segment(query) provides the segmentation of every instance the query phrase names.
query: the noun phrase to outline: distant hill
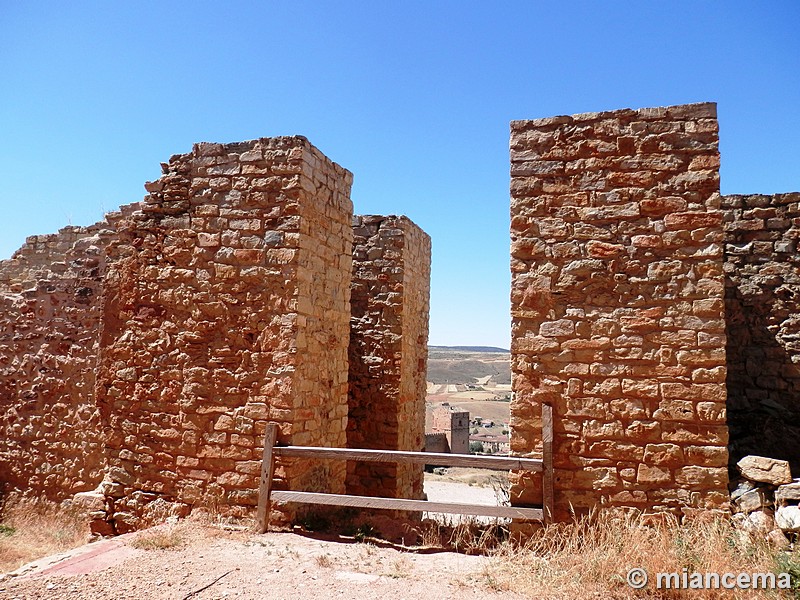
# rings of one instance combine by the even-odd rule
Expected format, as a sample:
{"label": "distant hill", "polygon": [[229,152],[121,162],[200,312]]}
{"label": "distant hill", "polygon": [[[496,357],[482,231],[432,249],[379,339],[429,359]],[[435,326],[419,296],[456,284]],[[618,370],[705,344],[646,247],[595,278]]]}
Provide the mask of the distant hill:
{"label": "distant hill", "polygon": [[510,358],[509,351],[501,348],[484,346],[428,346],[427,380],[433,383],[442,384],[475,384],[477,379],[491,376],[493,381],[498,384],[511,384]]}
{"label": "distant hill", "polygon": [[429,350],[440,351],[449,351],[475,352],[482,353],[509,353],[509,350],[497,347],[485,346],[433,346],[428,346]]}

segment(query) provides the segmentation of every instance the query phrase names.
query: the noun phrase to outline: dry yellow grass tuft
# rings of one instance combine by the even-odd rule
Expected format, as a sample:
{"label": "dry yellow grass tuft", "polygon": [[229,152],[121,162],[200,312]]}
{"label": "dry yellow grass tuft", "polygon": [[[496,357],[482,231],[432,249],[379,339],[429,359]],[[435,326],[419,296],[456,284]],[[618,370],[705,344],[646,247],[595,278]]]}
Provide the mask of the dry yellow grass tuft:
{"label": "dry yellow grass tuft", "polygon": [[187,542],[187,536],[186,525],[182,524],[169,524],[161,525],[140,531],[127,543],[134,548],[146,550],[173,549],[183,547]]}
{"label": "dry yellow grass tuft", "polygon": [[0,514],[0,573],[10,572],[33,560],[68,550],[84,544],[89,540],[90,534],[87,520],[75,511],[44,500],[34,500],[15,498],[9,498],[5,503]]}
{"label": "dry yellow grass tuft", "polygon": [[[670,518],[651,523],[639,517],[606,515],[592,515],[574,523],[554,525],[540,531],[522,547],[506,543],[497,550],[485,573],[487,584],[498,590],[511,590],[538,598],[614,598],[619,599],[648,598],[701,599],[731,598],[733,591],[724,589],[656,589],[656,573],[718,573],[791,573],[794,589],[784,593],[777,590],[747,590],[747,598],[800,598],[800,554],[780,551],[733,528],[728,521],[697,522],[682,525]],[[643,568],[651,579],[645,588],[636,590],[628,585],[626,577],[630,569]]]}

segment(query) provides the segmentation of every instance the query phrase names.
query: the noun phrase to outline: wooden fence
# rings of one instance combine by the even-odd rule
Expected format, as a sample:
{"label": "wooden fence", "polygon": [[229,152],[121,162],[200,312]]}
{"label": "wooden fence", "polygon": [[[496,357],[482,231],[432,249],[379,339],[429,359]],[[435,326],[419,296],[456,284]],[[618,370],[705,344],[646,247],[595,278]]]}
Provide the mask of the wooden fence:
{"label": "wooden fence", "polygon": [[[269,423],[266,431],[261,473],[257,519],[259,533],[265,533],[268,528],[271,501],[291,502],[360,508],[385,509],[426,512],[433,512],[544,521],[551,521],[553,508],[553,482],[552,449],[553,431],[552,408],[544,404],[542,408],[543,436],[543,459],[470,455],[382,450],[294,446],[277,446],[277,424]],[[539,508],[479,505],[406,499],[309,492],[272,490],[275,461],[277,457],[316,459],[333,459],[404,464],[416,464],[479,468],[499,470],[523,470],[543,473],[543,506]]]}

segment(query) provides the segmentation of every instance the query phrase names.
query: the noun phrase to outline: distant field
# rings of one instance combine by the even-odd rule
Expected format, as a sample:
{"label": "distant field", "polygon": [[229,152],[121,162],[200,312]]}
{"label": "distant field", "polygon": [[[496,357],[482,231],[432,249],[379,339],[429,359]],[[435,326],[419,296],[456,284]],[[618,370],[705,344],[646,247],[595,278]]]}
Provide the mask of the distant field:
{"label": "distant field", "polygon": [[497,347],[487,346],[428,346],[429,352],[444,352],[448,353],[457,352],[480,353],[509,353],[509,350]]}
{"label": "distant field", "polygon": [[496,384],[511,384],[510,359],[510,353],[502,349],[492,349],[488,347],[441,347],[431,346],[429,350],[427,380],[434,383],[443,384],[475,384],[480,379],[491,377],[491,381]]}
{"label": "distant field", "polygon": [[[510,369],[510,354],[507,350],[485,347],[438,347],[430,346],[429,351],[427,381],[429,382],[428,411],[444,401],[469,412],[472,418],[479,416],[485,419],[507,424],[510,418],[510,402],[494,400],[510,393],[511,374]],[[488,432],[500,434],[502,427],[497,427]],[[478,387],[482,389],[466,389],[467,385]]]}

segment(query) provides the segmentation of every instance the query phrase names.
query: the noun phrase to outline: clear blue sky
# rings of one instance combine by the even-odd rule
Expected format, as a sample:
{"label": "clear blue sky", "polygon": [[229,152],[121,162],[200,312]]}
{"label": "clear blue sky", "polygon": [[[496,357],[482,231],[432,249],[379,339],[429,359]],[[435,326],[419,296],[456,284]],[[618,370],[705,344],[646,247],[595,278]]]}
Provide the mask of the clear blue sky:
{"label": "clear blue sky", "polygon": [[716,100],[721,123],[722,193],[770,193],[800,190],[800,1],[779,2],[566,2],[314,2],[23,2],[0,0],[0,255],[7,258],[29,235],[52,232],[67,224],[84,225],[99,220],[104,212],[143,198],[143,182],[159,177],[159,163],[199,141],[235,141],[265,136],[301,134],[356,175],[352,195],[358,213],[406,214],[433,237],[431,344],[479,344],[509,347],[509,120],[600,110]]}

